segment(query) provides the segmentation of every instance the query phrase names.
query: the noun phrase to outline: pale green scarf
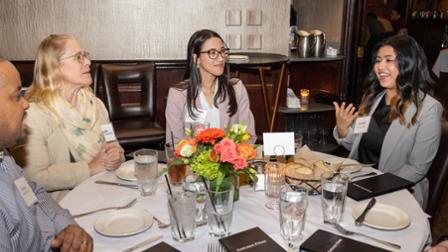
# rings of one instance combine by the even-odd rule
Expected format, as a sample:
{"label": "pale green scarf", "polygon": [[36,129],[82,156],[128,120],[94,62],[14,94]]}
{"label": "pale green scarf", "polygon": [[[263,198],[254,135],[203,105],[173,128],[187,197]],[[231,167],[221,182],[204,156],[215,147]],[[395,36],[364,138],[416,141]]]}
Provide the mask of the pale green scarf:
{"label": "pale green scarf", "polygon": [[105,141],[100,127],[101,107],[93,93],[88,88],[82,88],[78,93],[77,97],[76,108],[65,99],[59,96],[53,99],[51,111],[64,135],[65,136],[71,150],[72,155],[76,161],[84,160],[90,163],[98,153],[102,145]]}

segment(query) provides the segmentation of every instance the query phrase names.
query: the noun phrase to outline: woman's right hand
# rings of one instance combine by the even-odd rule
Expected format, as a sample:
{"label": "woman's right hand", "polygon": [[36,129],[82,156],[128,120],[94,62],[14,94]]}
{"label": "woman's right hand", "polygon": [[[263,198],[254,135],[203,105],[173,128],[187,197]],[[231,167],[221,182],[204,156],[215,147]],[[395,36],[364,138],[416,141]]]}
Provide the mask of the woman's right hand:
{"label": "woman's right hand", "polygon": [[100,172],[105,170],[105,164],[107,160],[106,145],[103,145],[100,150],[97,154],[95,158],[89,163],[90,175],[91,176],[92,176]]}
{"label": "woman's right hand", "polygon": [[355,107],[351,104],[350,103],[347,107],[344,101],[340,106],[337,102],[333,102],[334,108],[335,106],[336,127],[338,134],[340,138],[344,138],[347,136],[349,129],[350,126],[356,118],[358,114]]}

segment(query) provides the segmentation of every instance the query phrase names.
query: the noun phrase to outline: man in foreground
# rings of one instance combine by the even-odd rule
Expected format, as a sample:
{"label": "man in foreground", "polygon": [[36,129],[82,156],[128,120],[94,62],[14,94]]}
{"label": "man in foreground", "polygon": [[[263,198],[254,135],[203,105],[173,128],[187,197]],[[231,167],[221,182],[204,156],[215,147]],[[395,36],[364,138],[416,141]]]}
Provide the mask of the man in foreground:
{"label": "man in foreground", "polygon": [[50,251],[50,249],[62,251],[93,251],[93,239],[80,227],[74,221],[69,212],[59,207],[44,190],[34,183],[27,180],[24,176],[22,171],[5,148],[12,146],[20,139],[25,136],[25,126],[23,122],[28,103],[20,94],[21,83],[19,73],[11,63],[0,58],[0,227],[0,251]]}

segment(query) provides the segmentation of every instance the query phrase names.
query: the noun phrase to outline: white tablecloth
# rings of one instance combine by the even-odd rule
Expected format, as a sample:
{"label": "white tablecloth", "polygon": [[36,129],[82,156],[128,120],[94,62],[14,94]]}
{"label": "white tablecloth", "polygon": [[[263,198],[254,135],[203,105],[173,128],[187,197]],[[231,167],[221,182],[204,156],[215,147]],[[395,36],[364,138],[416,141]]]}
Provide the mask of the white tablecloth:
{"label": "white tablecloth", "polygon": [[[139,201],[133,207],[147,210],[164,221],[169,222],[169,218],[166,204],[166,186],[163,180],[159,181],[158,190],[154,196],[140,197],[138,190],[114,186],[94,184],[94,180],[101,179],[115,181],[119,181],[113,172],[105,172],[90,178],[72,190],[60,203],[63,207],[68,209],[73,214],[108,206],[118,206],[136,197]],[[395,231],[385,231],[374,229],[365,226],[355,227],[351,209],[358,204],[366,202],[357,202],[347,197],[342,225],[352,230],[368,234],[375,237],[393,242],[402,245],[402,252],[421,251],[430,236],[430,229],[427,217],[413,197],[406,189],[378,197],[376,202],[388,204],[398,207],[405,211],[411,218],[411,224],[406,229]],[[208,244],[217,243],[217,239],[209,237],[207,225],[196,229],[195,238],[192,242],[180,243],[171,239],[170,228],[158,229],[155,222],[151,228],[144,232],[133,236],[114,238],[101,235],[96,232],[93,227],[94,221],[106,212],[102,212],[76,219],[79,224],[93,237],[95,251],[121,251],[154,235],[163,234],[163,241],[182,251],[206,251]],[[265,196],[264,192],[254,192],[250,186],[242,186],[240,190],[240,199],[235,204],[231,232],[236,233],[257,226],[278,242],[284,248],[285,244],[281,238],[277,211],[267,209],[264,204],[271,199]],[[320,196],[310,196],[304,232],[304,240],[318,229],[322,229],[336,233],[331,227],[322,223],[322,216],[320,200]],[[352,239],[360,240],[389,250],[391,249],[361,237],[356,236]],[[158,241],[143,248],[148,248],[159,242]]]}
{"label": "white tablecloth", "polygon": [[433,73],[438,77],[440,77],[440,72],[447,72],[448,74],[448,49],[444,49],[442,50],[441,50],[436,60],[432,69]]}

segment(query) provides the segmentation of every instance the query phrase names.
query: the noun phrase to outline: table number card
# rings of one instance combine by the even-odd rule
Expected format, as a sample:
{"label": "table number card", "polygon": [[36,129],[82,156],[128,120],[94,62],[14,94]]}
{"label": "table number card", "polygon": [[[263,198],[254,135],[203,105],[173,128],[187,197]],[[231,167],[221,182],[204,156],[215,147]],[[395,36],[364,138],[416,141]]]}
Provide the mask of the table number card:
{"label": "table number card", "polygon": [[294,155],[295,153],[294,136],[294,132],[278,132],[274,133],[263,133],[263,149],[264,155],[279,156],[290,155]]}

